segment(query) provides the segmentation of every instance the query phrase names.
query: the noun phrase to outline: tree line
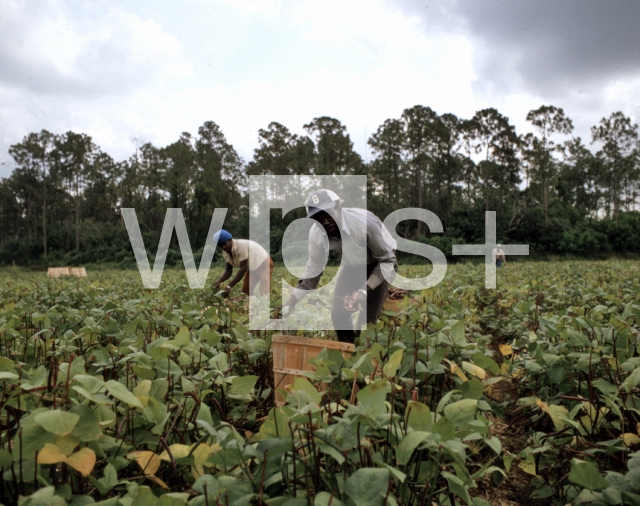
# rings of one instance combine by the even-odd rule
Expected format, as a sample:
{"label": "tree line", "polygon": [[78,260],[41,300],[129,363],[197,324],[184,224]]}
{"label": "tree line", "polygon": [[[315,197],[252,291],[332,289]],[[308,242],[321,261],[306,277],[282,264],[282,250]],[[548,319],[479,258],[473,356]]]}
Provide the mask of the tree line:
{"label": "tree line", "polygon": [[[8,149],[15,165],[11,176],[0,180],[0,263],[47,265],[113,262],[129,266],[134,260],[119,210],[122,206],[135,208],[150,256],[155,252],[167,207],[182,208],[194,250],[203,245],[215,207],[229,208],[224,226],[241,236],[248,236],[248,176],[260,174],[289,175],[368,175],[368,208],[383,218],[398,208],[415,207],[430,209],[443,221],[444,234],[431,234],[422,222],[404,222],[401,232],[404,236],[435,245],[449,256],[452,244],[484,241],[484,210],[497,211],[498,239],[505,243],[529,244],[533,255],[566,254],[585,256],[613,253],[623,254],[640,252],[640,214],[636,210],[640,185],[638,126],[620,112],[615,112],[592,127],[590,140],[572,137],[573,124],[560,107],[543,106],[527,113],[533,131],[519,136],[509,119],[494,108],[483,109],[467,120],[449,113],[440,115],[429,107],[418,105],[404,110],[400,117],[386,120],[367,140],[372,160],[366,161],[355,151],[346,127],[336,118],[319,117],[304,125],[304,135],[293,134],[286,126],[274,121],[258,132],[258,146],[249,162],[242,159],[214,121],[205,122],[195,135],[185,132],[174,143],[161,147],[135,140],[130,158],[117,162],[83,133],[31,133]],[[275,221],[272,235],[275,257],[286,223]],[[168,264],[182,261],[176,248],[168,256]]]}

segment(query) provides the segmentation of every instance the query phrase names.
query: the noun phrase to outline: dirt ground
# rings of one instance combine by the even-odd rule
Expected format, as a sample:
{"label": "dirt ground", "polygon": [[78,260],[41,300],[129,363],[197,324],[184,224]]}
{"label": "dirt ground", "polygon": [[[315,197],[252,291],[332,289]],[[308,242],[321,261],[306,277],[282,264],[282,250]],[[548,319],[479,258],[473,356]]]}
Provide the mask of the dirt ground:
{"label": "dirt ground", "polygon": [[[508,402],[508,407],[505,411],[504,418],[498,417],[490,412],[484,414],[493,424],[490,429],[490,435],[498,437],[502,444],[503,452],[507,452],[515,456],[527,445],[527,441],[524,428],[526,424],[521,410],[514,406],[518,398],[517,387],[510,379],[505,379],[486,388],[485,395],[495,402],[501,403]],[[514,458],[507,477],[497,486],[491,475],[478,482],[478,488],[470,491],[472,496],[481,497],[487,500],[494,506],[517,506],[525,504],[533,506],[540,506],[549,504],[548,500],[534,500],[530,496],[534,488],[532,484],[533,476],[523,471],[519,465],[519,459]]]}

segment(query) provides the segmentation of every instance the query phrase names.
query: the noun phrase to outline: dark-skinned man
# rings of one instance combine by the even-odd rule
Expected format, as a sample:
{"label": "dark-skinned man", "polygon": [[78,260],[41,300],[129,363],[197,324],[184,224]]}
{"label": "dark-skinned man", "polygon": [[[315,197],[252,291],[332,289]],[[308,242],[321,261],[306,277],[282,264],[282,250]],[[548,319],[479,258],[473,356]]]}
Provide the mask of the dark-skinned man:
{"label": "dark-skinned man", "polygon": [[234,267],[238,268],[238,272],[223,290],[223,295],[227,296],[236,284],[243,280],[242,292],[248,295],[254,294],[255,286],[259,285],[261,295],[268,295],[270,291],[270,281],[273,268],[273,262],[264,248],[254,241],[241,239],[234,239],[230,233],[224,229],[214,234],[214,242],[219,245],[226,263],[225,270],[220,278],[214,282],[213,288],[215,292],[221,284],[232,276]]}
{"label": "dark-skinned man", "polygon": [[[284,308],[288,315],[308,291],[316,288],[322,275],[327,252],[342,259],[334,292],[331,311],[332,322],[339,341],[353,343],[360,332],[360,327],[366,323],[376,323],[382,311],[384,301],[388,294],[388,280],[392,280],[397,270],[396,243],[379,218],[366,209],[341,207],[339,198],[333,191],[323,189],[311,193],[305,203],[308,217],[316,221],[309,233],[309,258],[302,276]],[[352,312],[367,308],[359,314],[358,328],[354,329],[351,318]],[[363,279],[364,264],[366,262],[366,278]],[[353,249],[349,244],[358,246]]]}

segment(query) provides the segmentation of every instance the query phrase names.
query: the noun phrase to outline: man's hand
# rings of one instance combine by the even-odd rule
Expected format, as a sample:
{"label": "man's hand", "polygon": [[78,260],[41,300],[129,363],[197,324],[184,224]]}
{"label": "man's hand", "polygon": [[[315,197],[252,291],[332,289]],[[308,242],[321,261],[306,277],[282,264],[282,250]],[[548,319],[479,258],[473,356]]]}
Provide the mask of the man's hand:
{"label": "man's hand", "polygon": [[282,318],[285,318],[291,315],[297,302],[297,298],[296,300],[295,297],[290,297],[290,298],[282,307]]}
{"label": "man's hand", "polygon": [[223,289],[221,296],[225,298],[228,297],[232,288],[228,285]]}
{"label": "man's hand", "polygon": [[345,297],[345,302],[344,307],[347,311],[354,312],[362,310],[366,301],[367,296],[365,290],[358,290],[352,294]]}

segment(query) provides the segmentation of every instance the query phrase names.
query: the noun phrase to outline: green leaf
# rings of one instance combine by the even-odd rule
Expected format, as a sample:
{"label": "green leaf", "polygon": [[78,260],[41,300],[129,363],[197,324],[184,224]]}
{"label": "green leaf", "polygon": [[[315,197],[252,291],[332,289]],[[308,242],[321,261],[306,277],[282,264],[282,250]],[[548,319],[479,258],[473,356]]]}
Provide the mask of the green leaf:
{"label": "green leaf", "polygon": [[630,492],[624,492],[624,490],[621,494],[621,501],[623,501],[623,504],[631,506],[640,506],[640,494],[638,494]]}
{"label": "green leaf", "polygon": [[130,406],[142,408],[143,407],[140,401],[122,384],[114,380],[110,380],[105,383],[105,386],[110,395]]}
{"label": "green leaf", "polygon": [[589,340],[585,335],[574,330],[569,328],[565,332],[566,337],[569,344],[576,347],[584,347],[589,345]]}
{"label": "green leaf", "polygon": [[311,401],[317,404],[321,403],[322,396],[317,390],[306,378],[299,377],[293,382],[292,392],[297,390],[302,391],[309,395]]}
{"label": "green leaf", "polygon": [[186,326],[182,326],[174,339],[175,343],[181,348],[185,347],[190,344],[190,334],[189,330]]}
{"label": "green leaf", "polygon": [[440,399],[436,408],[436,413],[442,413],[444,409],[444,408],[449,402],[453,396],[456,392],[457,391],[452,390],[448,392]]}
{"label": "green leaf", "polygon": [[11,360],[5,357],[0,357],[0,371],[5,372],[10,372],[15,370],[15,363]]}
{"label": "green leaf", "polygon": [[258,376],[239,376],[233,378],[231,382],[231,386],[227,394],[228,397],[234,399],[248,402],[252,400],[251,392],[258,379]]}
{"label": "green leaf", "polygon": [[164,402],[168,389],[169,384],[167,379],[162,378],[153,380],[150,388],[149,395],[151,397],[153,397],[160,402]]}
{"label": "green leaf", "polygon": [[386,380],[382,379],[372,383],[357,393],[357,398],[359,402],[361,411],[368,416],[376,416],[385,413],[385,400],[390,388],[389,384]]}
{"label": "green leaf", "polygon": [[110,491],[114,487],[118,484],[118,480],[116,468],[112,464],[108,464],[104,470],[104,474],[103,478],[97,479],[92,476],[89,477],[91,481],[97,488],[100,494],[103,495]]}
{"label": "green leaf", "polygon": [[323,491],[315,495],[314,501],[314,506],[342,506],[343,503],[333,495],[327,492]]}
{"label": "green leaf", "polygon": [[23,390],[27,391],[38,387],[43,385],[46,381],[48,372],[44,365],[40,365],[31,376],[28,382],[22,384],[21,386]]}
{"label": "green leaf", "polygon": [[149,487],[145,486],[140,486],[136,489],[132,489],[128,495],[134,500],[129,504],[138,504],[148,506],[159,506],[159,500],[154,494]]}
{"label": "green leaf", "polygon": [[83,405],[78,405],[71,408],[70,412],[75,415],[79,416],[79,420],[73,429],[71,434],[77,437],[84,442],[94,441],[98,439],[102,436],[102,431],[100,427],[98,419],[94,412],[90,407]]}
{"label": "green leaf", "polygon": [[34,418],[37,423],[38,423],[49,432],[60,436],[64,436],[71,433],[81,417],[75,414],[59,410],[53,410],[38,414]]}
{"label": "green leaf", "polygon": [[[279,496],[281,497],[275,497],[264,501],[265,506],[308,506],[309,504],[306,498],[298,497],[294,498],[294,497]],[[250,504],[248,501],[243,501],[241,505]],[[332,506],[337,499],[334,497],[331,502]],[[269,480],[265,480],[265,488],[267,487]],[[328,493],[326,497],[331,497]],[[197,506],[204,506],[204,502],[203,504]],[[317,495],[316,498],[317,501]]]}
{"label": "green leaf", "polygon": [[442,441],[446,441],[451,440],[455,437],[455,428],[452,422],[445,417],[440,417],[434,425],[432,430],[441,436]]}
{"label": "green leaf", "polygon": [[104,470],[104,482],[105,486],[109,487],[109,489],[116,485],[118,483],[118,479],[116,470],[114,466],[108,463]]}
{"label": "green leaf", "polygon": [[[45,408],[39,408],[33,411],[31,415],[21,423],[22,437],[17,439],[17,444],[12,453],[14,460],[19,459],[21,454],[23,459],[30,459],[35,456],[35,452],[40,450],[46,443],[54,443],[56,439],[56,435],[48,431],[35,420],[35,416],[40,414],[50,412]],[[23,446],[20,452],[20,443]]]}
{"label": "green leaf", "polygon": [[487,438],[484,440],[487,445],[488,446],[499,456],[502,450],[502,446],[501,442],[497,437],[493,436],[494,437]]}
{"label": "green leaf", "polygon": [[[149,397],[150,389],[152,384],[150,380],[146,379],[141,381],[133,388],[132,393],[138,398],[145,397]],[[184,390],[184,382],[187,381],[183,376],[181,379],[183,383],[183,392]]]}
{"label": "green leaf", "polygon": [[565,375],[564,368],[561,363],[556,363],[546,368],[546,373],[552,383],[558,385],[564,381],[566,376]]}
{"label": "green leaf", "polygon": [[630,392],[632,388],[635,388],[640,382],[640,368],[637,368],[628,376],[622,384],[622,388],[625,388],[627,392]]}
{"label": "green leaf", "polygon": [[104,385],[104,381],[99,378],[94,376],[81,374],[76,374],[73,379],[74,382],[79,382],[85,390],[86,389],[89,393],[93,394],[97,393]]}
{"label": "green leaf", "polygon": [[337,450],[337,449],[330,445],[318,440],[316,443],[317,448],[322,452],[330,456],[340,465],[344,463],[346,459],[344,455]]}
{"label": "green leaf", "polygon": [[0,449],[0,468],[6,468],[10,466],[11,466],[12,461],[12,457],[10,453],[6,450],[4,449]]}
{"label": "green leaf", "polygon": [[431,357],[429,357],[429,361],[434,365],[441,364],[442,360],[447,354],[450,350],[446,347],[441,347],[435,351]]}
{"label": "green leaf", "polygon": [[629,317],[634,315],[633,304],[632,302],[629,302],[625,307],[622,314],[620,318],[622,321],[626,321]]}
{"label": "green leaf", "polygon": [[608,396],[613,396],[618,394],[618,389],[616,386],[600,377],[592,383],[597,388],[603,393]]}
{"label": "green leaf", "polygon": [[467,344],[465,337],[465,324],[464,320],[456,322],[451,328],[450,333],[451,340],[456,344],[463,346]]}
{"label": "green leaf", "polygon": [[20,377],[16,374],[11,372],[2,371],[4,372],[0,372],[0,380],[16,380]]}
{"label": "green leaf", "polygon": [[409,461],[414,451],[430,434],[430,432],[416,431],[408,434],[404,437],[396,449],[396,457],[398,465],[406,465]]}
{"label": "green leaf", "polygon": [[192,487],[196,491],[201,494],[205,494],[205,487],[209,497],[214,498],[218,496],[219,492],[219,485],[217,479],[213,476],[209,474],[205,474],[198,478]]}
{"label": "green leaf", "polygon": [[329,426],[324,432],[335,447],[342,452],[348,451],[356,448],[358,441],[358,428],[360,424],[356,417],[351,423],[338,423]]}
{"label": "green leaf", "polygon": [[474,417],[477,405],[477,400],[471,399],[464,399],[445,406],[444,411],[445,416],[455,425],[471,420]]}
{"label": "green leaf", "polygon": [[[152,348],[148,347],[147,351],[149,356],[157,363],[164,361],[166,361],[167,357],[171,354],[171,349],[164,347],[169,345],[166,341],[165,344],[161,346],[159,345]],[[167,338],[160,338],[163,339]],[[157,340],[160,341],[160,339]]]}
{"label": "green leaf", "polygon": [[20,501],[20,506],[64,506],[68,503],[64,498],[56,494],[55,488],[52,485],[38,490],[26,498]]}
{"label": "green leaf", "polygon": [[[80,386],[76,385],[75,385],[70,388],[79,394],[87,399],[91,400],[92,402],[99,403],[99,399],[97,398],[84,388]],[[108,398],[106,399],[110,402]]]}
{"label": "green leaf", "polygon": [[289,407],[286,406],[281,408],[275,407],[270,410],[266,420],[260,427],[259,432],[262,440],[278,437],[281,438],[290,436],[289,418],[293,412]]}
{"label": "green leaf", "polygon": [[432,429],[433,422],[430,410],[428,406],[422,403],[415,401],[410,401],[407,406],[406,414],[407,418],[407,426],[417,431],[425,431],[430,432]]}
{"label": "green leaf", "polygon": [[362,468],[353,474],[346,480],[344,488],[346,494],[353,502],[357,506],[383,506],[389,485],[390,472],[386,469]]}
{"label": "green leaf", "polygon": [[454,494],[461,498],[467,502],[467,504],[473,503],[469,494],[467,486],[466,487],[461,479],[454,475],[443,470],[442,476],[446,478],[449,487],[449,491]]}
{"label": "green leaf", "polygon": [[537,488],[530,494],[532,499],[540,500],[548,498],[553,496],[554,492],[553,488],[546,484],[541,486]]}
{"label": "green leaf", "polygon": [[610,486],[608,482],[601,476],[596,465],[590,462],[583,461],[575,458],[571,460],[571,467],[568,480],[591,491],[601,490]]}
{"label": "green leaf", "polygon": [[569,416],[569,412],[567,408],[561,405],[549,405],[548,407],[549,411],[548,412],[552,419],[554,426],[557,431],[562,430],[568,423],[567,417]]}
{"label": "green leaf", "polygon": [[463,398],[468,399],[473,399],[477,400],[481,398],[483,394],[483,383],[477,380],[473,379],[460,384],[459,388],[462,394]]}
{"label": "green leaf", "polygon": [[384,365],[383,370],[384,376],[388,378],[393,378],[396,374],[397,371],[401,364],[403,356],[403,349],[399,349],[389,358],[388,362]]}
{"label": "green leaf", "polygon": [[495,375],[501,375],[501,370],[497,363],[487,356],[480,352],[476,352],[472,357],[474,363],[480,367],[490,372]]}

